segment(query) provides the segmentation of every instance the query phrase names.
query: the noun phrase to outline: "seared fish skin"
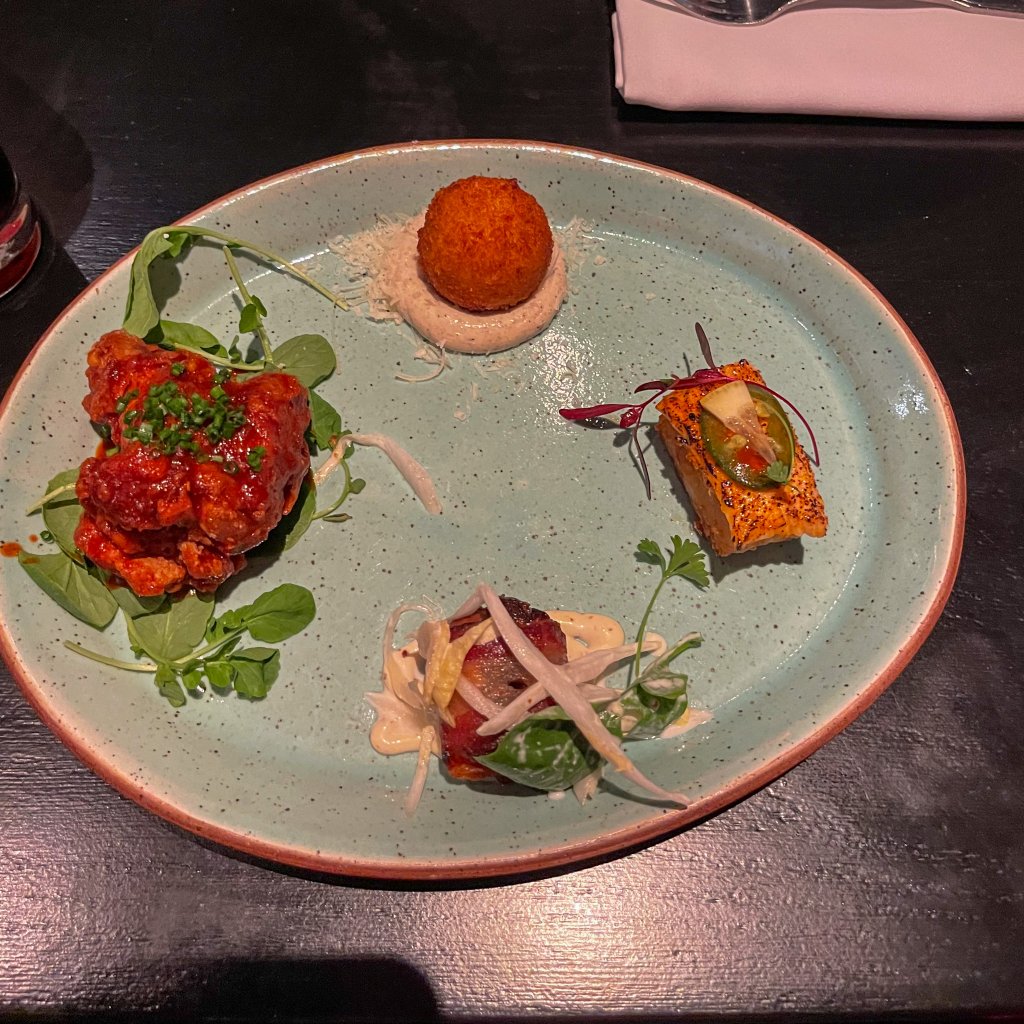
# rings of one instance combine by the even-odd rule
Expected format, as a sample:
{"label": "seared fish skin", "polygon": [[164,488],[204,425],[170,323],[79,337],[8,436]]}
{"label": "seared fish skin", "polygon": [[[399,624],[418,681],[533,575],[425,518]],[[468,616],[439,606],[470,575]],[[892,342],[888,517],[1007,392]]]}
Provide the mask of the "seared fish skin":
{"label": "seared fish skin", "polygon": [[[817,488],[809,458],[796,440],[790,480],[784,485],[762,489],[750,489],[728,477],[704,445],[700,431],[701,397],[722,384],[711,383],[672,391],[657,404],[660,415],[657,428],[693,505],[697,527],[710,542],[715,552],[721,557],[802,536],[823,537],[828,524],[823,501]],[[759,371],[745,360],[719,367],[724,375],[764,386],[765,382]]]}

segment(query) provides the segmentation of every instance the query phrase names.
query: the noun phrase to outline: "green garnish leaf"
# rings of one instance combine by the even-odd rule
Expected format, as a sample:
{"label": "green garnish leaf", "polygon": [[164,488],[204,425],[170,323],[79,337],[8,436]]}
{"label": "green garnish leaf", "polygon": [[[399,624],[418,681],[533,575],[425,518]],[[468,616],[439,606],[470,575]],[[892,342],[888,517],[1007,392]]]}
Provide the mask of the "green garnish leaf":
{"label": "green garnish leaf", "polygon": [[316,610],[314,600],[310,590],[295,584],[285,583],[262,595],[251,604],[235,612],[240,622],[254,639],[266,643],[278,643],[302,631],[315,618]]}
{"label": "green garnish leaf", "polygon": [[342,433],[342,421],[339,412],[329,403],[314,391],[309,391],[311,419],[309,432],[316,447],[321,450],[327,450]]}
{"label": "green garnish leaf", "polygon": [[233,673],[233,689],[239,694],[250,699],[261,699],[265,697],[276,680],[280,669],[280,652],[270,648],[255,647],[237,650],[231,655],[230,662]]}
{"label": "green garnish leaf", "polygon": [[661,570],[661,577],[643,614],[636,638],[637,649],[633,664],[633,678],[640,677],[641,649],[651,611],[665,583],[671,578],[682,577],[702,588],[709,585],[710,580],[703,552],[697,544],[689,540],[683,542],[677,534],[671,537],[672,549],[667,559],[659,544],[649,539],[644,539],[637,545],[636,556],[638,560],[658,565]]}
{"label": "green garnish leaf", "polygon": [[561,708],[551,707],[531,715],[505,733],[495,750],[490,754],[478,757],[477,761],[501,775],[530,788],[548,791],[562,791],[570,788],[597,768],[601,759]]}
{"label": "green garnish leaf", "polygon": [[156,662],[170,662],[187,657],[203,640],[213,612],[214,602],[211,595],[189,594],[179,599],[172,599],[168,607],[162,611],[130,619],[129,635],[133,642]]}
{"label": "green garnish leaf", "polygon": [[314,334],[304,334],[293,337],[272,350],[272,360],[275,366],[299,380],[305,387],[312,389],[332,375],[337,367],[337,360],[334,350],[324,337]]}
{"label": "green garnish leaf", "polygon": [[207,357],[212,355],[228,359],[228,351],[214,335],[203,327],[193,324],[160,319],[158,331],[159,337],[151,339],[165,347],[195,351]]}
{"label": "green garnish leaf", "polygon": [[168,666],[160,665],[157,669],[154,677],[154,681],[161,695],[165,697],[173,707],[178,708],[186,704],[187,699],[176,672]]}
{"label": "green garnish leaf", "polygon": [[776,460],[767,466],[764,472],[766,477],[779,484],[783,484],[787,482],[791,474],[791,466],[787,463],[780,460]]}
{"label": "green garnish leaf", "polygon": [[110,591],[118,605],[128,618],[134,618],[153,614],[159,611],[169,600],[165,595],[161,595],[153,597],[141,597],[137,595],[129,588],[125,586],[115,587]]}
{"label": "green garnish leaf", "polygon": [[257,331],[260,325],[261,317],[266,315],[266,309],[256,296],[252,296],[250,301],[241,310],[239,321],[239,331],[244,334]]}
{"label": "green garnish leaf", "polygon": [[111,622],[118,610],[118,604],[105,585],[62,551],[52,554],[34,555],[21,551],[18,555],[19,563],[33,581],[59,605],[75,617],[95,628],[102,630]]}

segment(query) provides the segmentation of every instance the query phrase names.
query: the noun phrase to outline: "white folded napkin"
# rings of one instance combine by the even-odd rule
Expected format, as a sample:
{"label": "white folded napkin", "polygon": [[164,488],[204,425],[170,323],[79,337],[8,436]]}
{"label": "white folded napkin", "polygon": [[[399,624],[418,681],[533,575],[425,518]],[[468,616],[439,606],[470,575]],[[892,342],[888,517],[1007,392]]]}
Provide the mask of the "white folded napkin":
{"label": "white folded napkin", "polygon": [[796,113],[966,120],[1024,120],[1024,18],[925,6],[891,8],[819,7],[798,8],[759,26],[737,26],[698,19],[666,0],[618,0],[613,22],[617,88],[627,102],[670,110]]}

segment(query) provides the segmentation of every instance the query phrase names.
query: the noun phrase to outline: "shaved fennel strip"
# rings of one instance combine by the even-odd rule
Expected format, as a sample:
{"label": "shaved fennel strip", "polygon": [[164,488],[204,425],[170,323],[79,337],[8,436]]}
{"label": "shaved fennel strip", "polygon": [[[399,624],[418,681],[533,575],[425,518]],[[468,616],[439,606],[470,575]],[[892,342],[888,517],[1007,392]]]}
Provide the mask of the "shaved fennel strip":
{"label": "shaved fennel strip", "polygon": [[395,632],[400,619],[410,611],[421,611],[428,619],[441,617],[442,612],[434,606],[424,603],[416,602],[402,603],[391,612],[385,625],[382,647],[381,680],[384,688],[390,688],[390,683],[387,667],[389,658],[395,649],[393,645]]}
{"label": "shaved fennel strip", "polygon": [[[595,680],[614,663],[633,656],[636,650],[635,642],[606,650],[597,650],[560,667],[570,683],[577,686]],[[519,694],[495,716],[481,725],[477,731],[479,735],[494,735],[510,728],[521,720],[528,713],[530,708],[547,694],[543,682],[537,681]],[[644,643],[643,650],[647,652],[656,649],[658,642],[653,639]]]}
{"label": "shaved fennel strip", "polygon": [[314,474],[314,483],[318,486],[338,467],[349,445],[356,444],[378,448],[389,458],[430,514],[441,514],[442,507],[432,480],[424,467],[408,452],[392,439],[380,434],[360,434],[352,433],[339,438],[328,458]]}
{"label": "shaved fennel strip", "polygon": [[435,731],[433,727],[428,725],[421,734],[416,769],[413,779],[404,802],[404,811],[406,815],[411,817],[414,813],[424,790],[435,736]]}
{"label": "shaved fennel strip", "polygon": [[617,770],[643,789],[664,800],[685,806],[689,799],[680,793],[672,793],[658,786],[650,780],[636,767],[623,750],[620,743],[605,727],[592,707],[578,692],[574,684],[569,682],[562,668],[549,662],[518,627],[494,590],[486,584],[479,584],[478,591],[489,610],[497,628],[514,656],[527,671],[543,684],[550,695],[570,717],[597,752]]}

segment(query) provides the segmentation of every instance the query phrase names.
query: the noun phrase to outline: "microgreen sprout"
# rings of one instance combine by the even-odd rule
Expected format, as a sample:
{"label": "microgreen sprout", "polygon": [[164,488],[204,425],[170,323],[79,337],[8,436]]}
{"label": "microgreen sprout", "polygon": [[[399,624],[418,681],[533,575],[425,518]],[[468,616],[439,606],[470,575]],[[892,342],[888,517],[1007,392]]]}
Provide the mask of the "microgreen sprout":
{"label": "microgreen sprout", "polygon": [[[648,407],[672,391],[712,384],[723,384],[735,379],[721,372],[715,363],[707,336],[699,321],[695,327],[702,354],[708,365],[708,369],[699,369],[686,378],[678,376],[645,382],[634,388],[634,394],[651,392],[650,396],[639,402],[607,403],[586,407],[559,409],[560,416],[571,421],[583,421],[615,416],[618,412],[618,426],[629,431],[629,447],[635,458],[643,480],[648,500],[652,497],[650,476],[639,438],[643,415]],[[765,385],[758,385],[765,391],[786,404],[799,418],[807,430],[811,440],[815,465],[820,464],[818,446],[812,429],[803,414],[785,397]]]}

